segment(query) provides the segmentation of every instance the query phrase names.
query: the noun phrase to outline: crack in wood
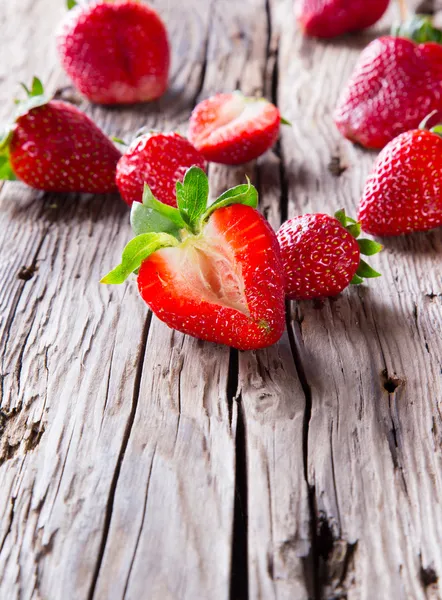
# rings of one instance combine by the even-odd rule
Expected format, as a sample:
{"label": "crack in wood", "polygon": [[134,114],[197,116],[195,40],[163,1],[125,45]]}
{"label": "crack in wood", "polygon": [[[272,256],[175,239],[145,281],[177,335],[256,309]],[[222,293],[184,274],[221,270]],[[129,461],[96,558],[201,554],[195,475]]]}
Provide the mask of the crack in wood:
{"label": "crack in wood", "polygon": [[233,407],[233,403],[236,399],[238,393],[239,377],[239,354],[237,350],[231,347],[229,357],[228,373],[227,386],[227,395],[228,407],[229,421],[230,429],[232,429]]}
{"label": "crack in wood", "polygon": [[0,545],[0,555],[1,555],[7,538],[11,532],[12,528],[12,524],[14,519],[15,513],[15,509],[16,497],[12,496],[10,500],[11,502],[11,508],[9,514],[8,526],[4,536]]}
{"label": "crack in wood", "polygon": [[127,592],[129,585],[130,579],[134,564],[140,541],[144,525],[146,515],[149,487],[152,473],[156,450],[156,444],[153,449],[151,463],[149,471],[147,480],[144,500],[142,517],[136,540],[128,571],[124,588],[123,593],[123,600],[125,600]]}
{"label": "crack in wood", "polygon": [[151,313],[149,312],[146,319],[141,342],[136,375],[134,385],[133,397],[131,409],[125,429],[113,477],[110,486],[105,512],[102,536],[96,562],[87,596],[88,600],[93,600],[100,570],[103,559],[111,523],[117,485],[124,457],[134,422],[138,405],[141,381],[149,331],[151,322]]}
{"label": "crack in wood", "polygon": [[295,366],[305,398],[305,404],[303,424],[303,454],[304,476],[308,491],[308,502],[310,521],[310,532],[311,544],[310,553],[303,562],[304,568],[304,579],[309,593],[315,600],[319,600],[321,593],[321,588],[319,574],[319,548],[320,536],[318,536],[318,525],[315,495],[315,487],[309,484],[308,471],[309,435],[309,429],[312,411],[312,397],[311,388],[308,382],[305,370],[295,338],[295,334],[302,341],[301,319],[298,314],[298,307],[296,308],[295,319],[296,324],[293,328],[290,319],[290,301],[286,301],[286,310],[287,328],[290,346]]}
{"label": "crack in wood", "polygon": [[248,600],[249,596],[248,577],[248,496],[247,473],[246,438],[245,420],[241,403],[241,395],[232,400],[237,402],[237,422],[235,442],[235,495],[233,521],[230,591],[230,600]]}
{"label": "crack in wood", "polygon": [[[33,422],[30,427],[26,427],[26,420],[29,410],[29,405],[25,408],[21,402],[9,412],[0,409],[0,466],[7,461],[15,457],[21,449],[25,454],[35,449],[38,445],[45,431],[45,424],[40,420]],[[21,437],[16,436],[21,433]]]}

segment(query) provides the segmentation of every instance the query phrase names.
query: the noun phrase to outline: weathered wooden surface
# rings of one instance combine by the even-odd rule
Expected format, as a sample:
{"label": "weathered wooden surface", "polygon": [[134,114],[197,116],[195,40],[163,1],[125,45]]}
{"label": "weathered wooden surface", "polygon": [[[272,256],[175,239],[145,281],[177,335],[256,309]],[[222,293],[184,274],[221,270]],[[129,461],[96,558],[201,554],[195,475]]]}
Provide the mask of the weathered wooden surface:
{"label": "weathered wooden surface", "polygon": [[[275,347],[259,352],[241,353],[174,333],[147,312],[133,284],[112,289],[97,285],[101,275],[114,265],[129,234],[128,211],[117,197],[59,196],[36,193],[17,183],[6,183],[0,195],[0,303],[1,401],[0,424],[0,599],[234,599],[442,599],[438,577],[442,572],[442,402],[441,231],[391,241],[377,263],[384,277],[323,304],[293,303],[288,312],[288,331]],[[276,149],[244,168],[209,168],[214,192],[243,180],[246,171],[260,190],[261,206],[275,228],[288,215],[315,211],[332,211],[343,206],[353,213],[374,156],[339,138],[330,116],[340,90],[370,33],[325,43],[303,39],[293,24],[291,0],[155,2],[169,27],[175,57],[170,92],[152,106],[108,110],[90,106],[76,95],[58,68],[51,34],[64,9],[56,0],[15,3],[1,0],[3,57],[0,116],[6,118],[17,83],[37,73],[64,96],[78,102],[109,133],[129,138],[140,126],[184,130],[193,102],[214,92],[237,88],[272,98],[291,121]]]}

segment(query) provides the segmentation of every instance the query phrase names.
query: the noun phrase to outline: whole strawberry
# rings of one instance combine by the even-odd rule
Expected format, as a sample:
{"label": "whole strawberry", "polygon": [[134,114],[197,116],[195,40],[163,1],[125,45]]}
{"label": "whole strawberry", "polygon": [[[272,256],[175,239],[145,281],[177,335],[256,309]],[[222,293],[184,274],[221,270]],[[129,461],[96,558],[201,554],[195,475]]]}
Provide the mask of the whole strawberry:
{"label": "whole strawberry", "polygon": [[57,37],[57,47],[62,65],[67,73],[81,93],[91,101],[102,104],[127,104],[153,100],[161,96],[167,88],[170,59],[169,45],[165,26],[155,11],[147,5],[135,0],[117,0],[110,2],[103,0],[77,7],[74,1],[70,0],[68,6],[75,6],[68,14],[61,26]]}
{"label": "whole strawberry", "polygon": [[377,158],[373,171],[366,182],[359,210],[359,218],[363,230],[374,235],[385,236],[428,230],[442,225],[442,137],[442,126],[436,126],[430,130],[418,129],[401,134],[384,148]]}
{"label": "whole strawberry", "polygon": [[314,214],[295,217],[285,222],[277,233],[285,275],[285,290],[288,298],[298,300],[319,298],[337,295],[349,285],[362,283],[363,279],[380,276],[367,263],[360,258],[361,254],[372,255],[380,251],[382,247],[374,241],[366,239],[356,240],[360,233],[360,224],[345,215],[342,209],[334,217],[324,214]]}
{"label": "whole strawberry", "polygon": [[256,210],[257,192],[249,183],[230,189],[207,207],[209,191],[206,173],[196,166],[187,171],[183,183],[177,182],[177,209],[156,201],[146,184],[143,204],[135,202],[132,207],[131,222],[137,236],[124,249],[121,263],[103,279],[103,283],[121,283],[135,270],[137,274],[139,292],[154,313],[170,327],[198,338],[231,346],[242,350],[262,348],[275,343],[281,336],[284,329],[284,291],[282,266],[276,236],[264,217]]}
{"label": "whole strawberry", "polygon": [[375,24],[385,12],[389,4],[389,0],[353,0],[301,0],[298,5],[297,18],[305,34],[315,37],[324,38],[331,38],[346,33],[365,29]]}
{"label": "whole strawberry", "polygon": [[281,120],[281,116],[278,108],[265,99],[249,98],[237,91],[232,93],[218,94],[203,101],[196,106],[191,115],[188,134],[190,142],[195,146],[208,161],[232,165],[242,164],[256,158],[272,147],[278,138]]}
{"label": "whole strawberry", "polygon": [[368,148],[381,148],[400,133],[417,127],[421,121],[430,111],[442,109],[442,45],[431,40],[442,41],[442,33],[431,26],[427,18],[418,17],[396,30],[397,35],[411,38],[389,36],[380,38],[370,43],[361,54],[354,71],[340,98],[335,114],[336,125],[344,136]]}
{"label": "whole strawberry", "polygon": [[176,181],[182,181],[188,168],[195,165],[205,170],[206,164],[204,157],[192,146],[188,140],[177,133],[149,133],[136,138],[117,164],[116,181],[122,197],[130,206],[134,201],[141,202],[143,196],[144,184],[147,183],[155,197],[162,202],[172,206],[176,206]]}
{"label": "whole strawberry", "polygon": [[0,143],[0,179],[19,179],[33,188],[48,191],[102,193],[116,191],[115,176],[116,166],[121,154],[113,144],[97,126],[82,112],[72,105],[64,102],[52,100],[45,96],[43,86],[38,79],[34,78],[31,90],[26,89],[28,96],[27,100],[18,103],[14,122],[9,125],[5,134]]}

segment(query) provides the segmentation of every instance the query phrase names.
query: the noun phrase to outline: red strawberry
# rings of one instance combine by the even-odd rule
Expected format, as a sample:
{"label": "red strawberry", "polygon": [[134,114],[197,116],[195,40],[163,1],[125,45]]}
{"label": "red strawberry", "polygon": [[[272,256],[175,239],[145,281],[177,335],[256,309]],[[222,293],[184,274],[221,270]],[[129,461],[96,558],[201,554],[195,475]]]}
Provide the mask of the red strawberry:
{"label": "red strawberry", "polygon": [[176,196],[175,191],[176,181],[182,181],[188,168],[192,166],[198,166],[204,170],[207,166],[203,156],[193,147],[187,139],[176,133],[154,133],[144,135],[135,139],[117,165],[116,182],[123,198],[130,206],[134,201],[142,202],[144,183],[148,184],[155,197],[165,204],[176,206]]}
{"label": "red strawberry", "polygon": [[361,253],[371,255],[380,251],[381,246],[375,242],[366,239],[356,240],[360,232],[360,225],[345,215],[344,210],[336,212],[335,218],[325,214],[317,214],[294,217],[282,225],[277,234],[284,266],[286,295],[293,300],[310,299],[337,295],[351,283],[360,284],[364,277],[375,277],[380,275],[359,257]]}
{"label": "red strawberry", "polygon": [[[339,129],[344,136],[368,148],[381,148],[400,133],[417,127],[426,114],[435,109],[442,109],[442,44],[430,42],[419,44],[403,37],[388,37],[376,39],[362,52],[352,76],[341,96],[335,114],[335,121]],[[442,34],[428,24],[428,19],[421,18],[397,32],[403,32],[418,40],[436,39]]]}
{"label": "red strawberry", "polygon": [[191,142],[203,155],[209,161],[232,165],[242,164],[258,157],[270,148],[277,141],[281,120],[279,109],[265,99],[248,98],[239,92],[223,94],[218,94],[203,101],[196,106],[191,115],[188,135]]}
{"label": "red strawberry", "polygon": [[35,77],[26,101],[19,103],[15,122],[10,127],[0,144],[0,179],[19,179],[32,187],[46,191],[102,193],[116,191],[115,176],[116,166],[121,154],[113,144],[95,124],[83,113],[74,106],[65,102],[50,100],[44,96],[43,85]]}
{"label": "red strawberry", "polygon": [[263,216],[256,210],[257,196],[255,188],[248,183],[227,191],[207,208],[208,184],[205,172],[193,166],[186,174],[183,184],[177,183],[178,208],[172,208],[155,200],[146,185],[144,204],[134,203],[131,218],[135,233],[139,234],[125,248],[121,264],[103,279],[102,283],[122,283],[131,272],[138,269],[138,285],[141,296],[160,319],[172,328],[205,340],[226,344],[242,350],[261,348],[273,344],[281,337],[284,327],[284,292],[282,267],[276,236]]}
{"label": "red strawberry", "polygon": [[323,38],[331,38],[349,32],[357,31],[370,27],[380,19],[385,12],[389,4],[389,0],[353,0],[301,0],[297,13],[298,20],[306,35]]}
{"label": "red strawberry", "polygon": [[157,13],[151,8],[136,0],[116,0],[112,2],[102,0],[81,7],[77,6],[68,14],[57,35],[57,46],[62,65],[73,82],[83,95],[93,102],[104,104],[127,104],[152,100],[161,96],[167,87],[170,58],[169,44],[165,27]]}
{"label": "red strawberry", "polygon": [[403,133],[387,145],[378,156],[372,173],[366,182],[359,210],[359,219],[364,231],[380,236],[397,235],[414,231],[425,231],[442,225],[442,140],[440,136],[442,127],[438,126],[429,131],[418,129]]}

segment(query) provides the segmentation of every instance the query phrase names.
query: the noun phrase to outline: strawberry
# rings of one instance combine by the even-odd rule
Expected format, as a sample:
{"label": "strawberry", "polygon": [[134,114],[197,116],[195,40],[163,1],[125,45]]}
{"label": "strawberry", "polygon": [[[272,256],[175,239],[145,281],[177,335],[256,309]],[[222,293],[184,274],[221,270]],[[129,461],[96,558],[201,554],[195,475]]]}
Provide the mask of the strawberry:
{"label": "strawberry", "polygon": [[208,161],[232,165],[242,164],[258,157],[270,148],[277,141],[281,121],[287,123],[281,116],[278,108],[265,99],[249,98],[237,91],[232,93],[218,94],[203,101],[196,106],[191,115],[188,134],[190,142],[197,148]]}
{"label": "strawberry", "polygon": [[135,139],[117,165],[116,182],[123,198],[130,206],[135,201],[142,202],[144,183],[147,183],[157,199],[166,204],[176,207],[175,181],[182,181],[188,168],[192,166],[198,166],[204,170],[207,166],[203,156],[192,146],[188,140],[177,133],[152,133],[143,135]]}
{"label": "strawberry", "polygon": [[366,182],[359,210],[359,217],[363,230],[374,235],[385,236],[428,230],[442,225],[442,125],[437,125],[429,130],[419,129],[409,131],[400,135],[392,141],[382,150],[377,159],[373,171]]}
{"label": "strawberry", "polygon": [[389,4],[389,0],[353,0],[301,0],[297,13],[298,20],[305,34],[315,37],[324,38],[331,38],[346,33],[365,29],[375,24],[385,12]]}
{"label": "strawberry", "polygon": [[362,283],[363,279],[380,276],[367,263],[360,258],[361,254],[372,255],[380,251],[382,247],[374,241],[366,239],[357,240],[361,229],[360,224],[345,215],[345,210],[336,212],[335,217],[324,214],[314,214],[294,217],[283,224],[277,233],[285,274],[285,294],[291,299],[310,299],[337,295],[351,283],[356,284]]}
{"label": "strawberry", "polygon": [[81,93],[91,101],[102,104],[127,104],[153,100],[163,95],[167,87],[170,58],[169,46],[166,29],[158,14],[151,8],[136,0],[103,0],[82,6],[76,6],[75,0],[68,0],[68,7],[74,6],[63,22],[57,35],[57,48],[63,68]]}
{"label": "strawberry", "polygon": [[336,125],[344,136],[368,148],[381,148],[399,134],[408,130],[418,127],[420,122],[430,111],[442,109],[442,45],[429,40],[442,40],[442,33],[431,26],[428,18],[416,17],[412,21],[398,28],[395,33],[411,38],[389,36],[380,38],[370,43],[361,54],[354,71],[340,98],[335,114]]}
{"label": "strawberry", "polygon": [[257,190],[248,183],[228,190],[207,208],[209,189],[206,174],[196,166],[187,171],[183,183],[177,182],[177,209],[156,201],[147,184],[142,204],[135,202],[132,207],[131,222],[136,236],[124,249],[121,264],[103,278],[102,283],[121,283],[134,271],[138,271],[138,288],[142,297],[156,315],[170,327],[204,340],[226,344],[242,350],[262,348],[273,344],[281,337],[284,327],[284,290],[282,266],[276,236],[264,217],[255,209],[257,202]]}
{"label": "strawberry", "polygon": [[27,100],[18,103],[14,122],[8,128],[0,143],[0,179],[20,179],[31,187],[45,191],[103,193],[116,191],[115,176],[116,166],[121,154],[113,144],[97,126],[82,112],[72,105],[64,102],[52,100],[45,96],[43,86],[38,79],[34,78],[31,91],[24,86],[28,96]]}

